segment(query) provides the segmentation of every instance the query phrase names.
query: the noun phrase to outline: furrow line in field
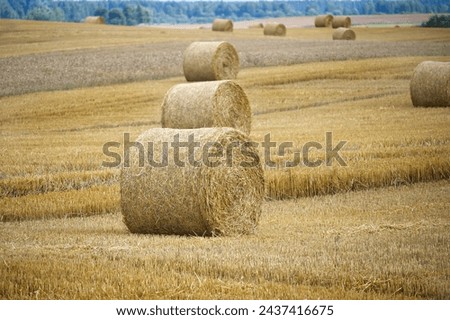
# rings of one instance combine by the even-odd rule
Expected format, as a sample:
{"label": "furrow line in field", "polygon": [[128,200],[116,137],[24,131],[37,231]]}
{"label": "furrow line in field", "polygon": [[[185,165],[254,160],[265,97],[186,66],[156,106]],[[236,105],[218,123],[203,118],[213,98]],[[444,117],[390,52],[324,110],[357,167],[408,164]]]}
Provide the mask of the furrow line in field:
{"label": "furrow line in field", "polygon": [[91,126],[77,128],[63,129],[54,130],[51,132],[72,132],[87,131],[99,129],[110,129],[124,127],[133,127],[148,126],[159,125],[161,121],[138,121],[134,122],[125,123],[117,124],[103,124]]}

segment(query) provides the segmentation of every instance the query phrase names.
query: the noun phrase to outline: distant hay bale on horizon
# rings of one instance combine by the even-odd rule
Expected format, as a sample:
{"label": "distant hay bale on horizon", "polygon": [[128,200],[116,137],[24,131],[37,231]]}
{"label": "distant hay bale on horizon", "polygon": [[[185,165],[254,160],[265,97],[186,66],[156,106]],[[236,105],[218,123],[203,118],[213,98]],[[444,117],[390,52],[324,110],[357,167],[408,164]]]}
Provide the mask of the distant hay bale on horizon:
{"label": "distant hay bale on horizon", "polygon": [[281,36],[285,36],[286,34],[286,27],[284,24],[278,23],[267,23],[264,27],[264,35]]}
{"label": "distant hay bale on horizon", "polygon": [[332,23],[332,27],[335,28],[343,27],[344,28],[350,28],[351,26],[351,18],[347,16],[335,16],[333,19]]}
{"label": "distant hay bale on horizon", "polygon": [[105,24],[105,21],[103,17],[101,16],[87,16],[84,20],[85,23],[94,24]]}
{"label": "distant hay bale on horizon", "polygon": [[333,31],[332,38],[334,40],[354,40],[356,39],[356,35],[354,31],[352,29],[344,28],[340,27]]}
{"label": "distant hay bale on horizon", "polygon": [[[153,128],[142,133],[136,142],[153,150],[152,159],[165,165],[150,165],[148,161],[139,163],[143,159],[138,148],[130,148],[130,162],[128,167],[123,166],[120,177],[121,207],[124,223],[132,233],[210,236],[221,236],[253,234],[260,220],[262,202],[265,195],[264,186],[264,175],[257,149],[248,137],[240,131],[230,128],[174,129]],[[188,147],[180,147],[176,154],[170,146],[176,141],[187,143],[192,139],[198,145],[190,152]],[[209,158],[205,161],[205,149]],[[243,163],[250,164],[244,167]],[[176,163],[184,163],[183,166]]]}
{"label": "distant hay bale on horizon", "polygon": [[424,61],[417,66],[414,71],[410,83],[410,93],[412,102],[415,107],[450,107],[450,62]]}
{"label": "distant hay bale on horizon", "polygon": [[213,22],[212,27],[212,31],[233,32],[233,21],[229,19],[215,19]]}
{"label": "distant hay bale on horizon", "polygon": [[161,107],[162,111],[161,123],[163,128],[177,128],[186,129],[208,127],[230,127],[238,129],[249,135],[251,128],[251,108],[247,96],[241,87],[237,83],[227,80],[222,81],[218,81],[187,83],[179,84],[174,86],[166,93]]}
{"label": "distant hay bale on horizon", "polygon": [[183,71],[187,81],[203,81],[226,80],[236,79],[240,66],[239,57],[237,52],[233,45],[225,41],[198,41],[190,44],[184,52],[183,57]]}
{"label": "distant hay bale on horizon", "polygon": [[315,27],[332,27],[333,19],[333,15],[329,14],[325,15],[320,15],[315,18]]}
{"label": "distant hay bale on horizon", "polygon": [[247,27],[249,28],[255,28],[253,29],[260,28],[264,28],[264,24],[260,22],[261,23],[257,23],[251,24]]}

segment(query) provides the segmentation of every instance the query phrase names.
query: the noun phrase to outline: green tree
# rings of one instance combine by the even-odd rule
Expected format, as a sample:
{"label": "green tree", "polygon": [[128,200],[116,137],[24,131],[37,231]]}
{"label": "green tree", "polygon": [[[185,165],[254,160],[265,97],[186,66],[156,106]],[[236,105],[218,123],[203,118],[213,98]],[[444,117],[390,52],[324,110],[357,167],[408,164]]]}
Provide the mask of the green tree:
{"label": "green tree", "polygon": [[104,18],[106,22],[108,18],[108,10],[105,8],[98,7],[94,12],[94,16],[100,16]]}
{"label": "green tree", "polygon": [[256,15],[256,13],[257,5],[255,3],[251,2],[247,2],[243,5],[242,9],[244,12],[253,17],[257,16]]}
{"label": "green tree", "polygon": [[314,16],[318,14],[318,10],[314,7],[313,6],[309,6],[306,11],[306,15],[310,16]]}
{"label": "green tree", "polygon": [[48,21],[53,20],[53,14],[52,10],[47,7],[35,7],[28,13],[27,18],[27,19],[31,20]]}
{"label": "green tree", "polygon": [[449,6],[446,4],[440,4],[439,7],[439,12],[449,12]]}
{"label": "green tree", "polygon": [[119,8],[112,8],[108,13],[108,18],[107,20],[109,24],[118,25],[125,25],[126,23],[126,19],[121,9]]}
{"label": "green tree", "polygon": [[129,25],[129,26],[138,24],[137,18],[137,14],[136,9],[135,7],[128,4],[126,4],[123,10],[123,14],[124,14],[126,20],[126,24]]}
{"label": "green tree", "polygon": [[51,20],[58,21],[65,21],[65,16],[64,12],[61,8],[57,7],[56,7],[51,11],[53,11],[52,18]]}
{"label": "green tree", "polygon": [[19,18],[19,16],[12,6],[5,0],[1,0],[0,3],[0,17],[8,19],[14,19]]}
{"label": "green tree", "polygon": [[369,15],[374,14],[375,12],[375,6],[372,0],[370,0],[366,2],[363,7],[363,13]]}
{"label": "green tree", "polygon": [[332,12],[339,9],[340,8],[337,8],[334,2],[335,1],[328,1],[326,4],[325,8],[325,12]]}
{"label": "green tree", "polygon": [[151,21],[150,17],[151,15],[151,11],[145,8],[140,5],[138,5],[136,9],[136,18],[138,23],[150,23]]}
{"label": "green tree", "polygon": [[450,15],[432,15],[427,22],[422,23],[422,26],[425,27],[444,28],[450,28]]}

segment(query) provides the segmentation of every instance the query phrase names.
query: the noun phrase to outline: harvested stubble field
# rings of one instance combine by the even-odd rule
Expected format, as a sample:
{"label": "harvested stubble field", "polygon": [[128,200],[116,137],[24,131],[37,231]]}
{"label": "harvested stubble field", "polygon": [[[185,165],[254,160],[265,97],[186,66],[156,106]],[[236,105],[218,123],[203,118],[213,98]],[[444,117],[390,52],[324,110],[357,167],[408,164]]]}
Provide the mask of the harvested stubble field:
{"label": "harvested stubble field", "polygon": [[[56,23],[36,28],[36,22],[27,22],[17,23],[11,22],[3,29],[14,30],[2,35],[2,43],[11,44],[0,46],[0,70],[9,76],[0,78],[0,95],[12,95],[46,90],[58,90],[164,78],[183,75],[183,60],[182,53],[193,40],[206,40],[229,41],[235,46],[239,54],[242,67],[255,67],[289,65],[308,62],[363,59],[380,57],[413,56],[446,56],[450,51],[450,33],[444,29],[431,31],[418,28],[356,29],[358,43],[331,41],[332,31],[320,29],[291,29],[283,40],[276,37],[264,37],[261,30],[238,30],[232,34],[228,32],[212,32],[208,30],[174,30],[168,29],[135,27],[134,32],[120,27],[74,24],[79,31],[75,31],[74,25]],[[424,41],[433,43],[433,45],[424,45]]]}
{"label": "harvested stubble field", "polygon": [[[0,161],[0,297],[4,299],[253,299],[328,299],[448,299],[450,283],[450,110],[446,108],[414,108],[409,97],[409,80],[416,65],[424,60],[450,61],[449,30],[410,28],[356,28],[357,41],[337,44],[331,40],[331,30],[290,29],[284,39],[264,38],[260,30],[244,29],[225,35],[205,30],[187,30],[60,24],[1,20],[0,53],[1,156]],[[103,168],[102,161],[112,160],[101,153],[103,144],[109,141],[123,142],[123,133],[130,133],[132,140],[149,127],[160,127],[162,99],[169,88],[185,81],[182,75],[182,51],[194,40],[227,40],[237,47],[243,65],[237,81],[247,94],[254,114],[251,138],[260,143],[268,133],[273,141],[294,143],[289,153],[280,157],[273,148],[271,158],[278,166],[265,169],[267,200],[264,204],[260,227],[253,236],[214,238],[138,235],[130,234],[122,222],[119,205],[118,168]],[[292,159],[292,153],[310,140],[325,144],[325,132],[332,132],[334,147],[341,140],[347,141],[341,152],[348,166],[340,167],[335,160],[332,166],[283,168],[283,162]],[[310,154],[313,160],[324,159],[323,149]]]}

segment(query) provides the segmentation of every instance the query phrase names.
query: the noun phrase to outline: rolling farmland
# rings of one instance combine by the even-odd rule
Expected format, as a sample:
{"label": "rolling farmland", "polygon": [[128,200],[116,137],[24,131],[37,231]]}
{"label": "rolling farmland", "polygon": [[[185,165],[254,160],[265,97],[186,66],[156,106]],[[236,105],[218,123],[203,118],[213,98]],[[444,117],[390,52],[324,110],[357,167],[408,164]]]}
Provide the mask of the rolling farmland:
{"label": "rolling farmland", "polygon": [[[286,37],[265,37],[259,29],[237,29],[227,34],[197,29],[122,27],[6,20],[0,20],[0,123],[1,127],[0,192],[0,298],[8,299],[450,299],[450,108],[413,108],[408,86],[414,69],[423,60],[450,62],[450,30],[404,27],[355,27],[356,41],[331,41],[331,29],[288,28]],[[289,142],[293,145],[282,155],[274,147],[269,155],[275,166],[265,166],[266,197],[259,227],[255,235],[211,238],[130,234],[123,223],[120,208],[119,168],[108,168],[101,164],[110,160],[103,152],[103,145],[111,140],[123,143],[125,132],[134,139],[146,129],[161,126],[161,104],[165,94],[173,85],[185,82],[182,71],[182,53],[191,41],[225,40],[236,46],[241,62],[241,70],[236,81],[247,94],[253,113],[251,138],[260,145],[267,135],[276,143]],[[299,165],[287,168],[285,164],[309,141],[326,146],[327,132],[331,133],[333,146],[345,140],[340,154],[345,161],[344,167],[335,160],[327,167],[325,149],[316,149],[310,155],[311,159],[323,162],[318,168]]]}

